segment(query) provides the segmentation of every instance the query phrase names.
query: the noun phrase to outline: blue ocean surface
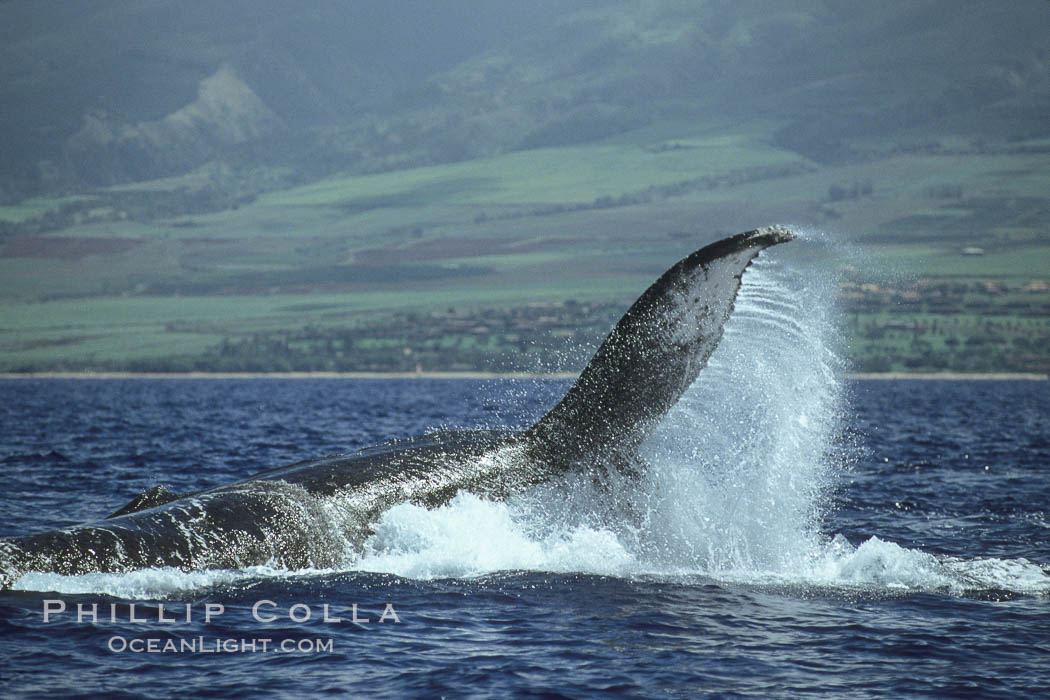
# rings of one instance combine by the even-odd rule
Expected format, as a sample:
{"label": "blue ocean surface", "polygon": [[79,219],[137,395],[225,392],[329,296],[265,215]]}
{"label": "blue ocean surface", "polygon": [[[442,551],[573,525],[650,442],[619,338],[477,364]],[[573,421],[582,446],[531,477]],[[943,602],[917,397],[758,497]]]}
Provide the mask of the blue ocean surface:
{"label": "blue ocean surface", "polygon": [[[822,297],[774,267],[759,268],[744,290],[722,344],[699,379],[643,447],[647,473],[600,487],[589,477],[560,479],[497,503],[463,493],[432,511],[407,503],[383,513],[364,551],[335,569],[286,571],[276,566],[188,572],[166,569],[73,576],[28,572],[0,595],[0,697],[296,697],[322,695],[420,697],[773,695],[1033,697],[1046,694],[1050,673],[1050,399],[1047,382],[844,380],[832,323],[802,300]],[[14,536],[103,517],[157,483],[179,494],[201,490],[302,459],[340,453],[441,428],[526,427],[562,396],[569,382],[551,380],[324,379],[0,380],[0,536]]]}

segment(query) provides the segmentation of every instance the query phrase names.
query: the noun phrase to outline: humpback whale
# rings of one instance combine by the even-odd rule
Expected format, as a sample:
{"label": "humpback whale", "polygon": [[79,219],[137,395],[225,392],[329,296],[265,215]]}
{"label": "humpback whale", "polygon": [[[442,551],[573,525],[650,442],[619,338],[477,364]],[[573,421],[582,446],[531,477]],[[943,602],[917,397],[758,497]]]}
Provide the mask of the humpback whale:
{"label": "humpback whale", "polygon": [[794,233],[775,225],[732,236],[708,245],[679,261],[652,284],[618,321],[563,399],[526,431],[442,431],[407,440],[397,440],[349,454],[299,462],[194,494],[178,495],[154,486],[104,519],[45,532],[0,539],[0,588],[7,589],[25,572],[76,574],[170,567],[186,570],[242,567],[268,563],[291,569],[332,567],[351,560],[363,548],[375,522],[388,508],[406,501],[432,508],[449,502],[460,490],[496,500],[572,471],[593,475],[597,480],[613,470],[630,474],[644,467],[637,448],[701,372],[719,342],[747,267],[762,249],[794,239]]}

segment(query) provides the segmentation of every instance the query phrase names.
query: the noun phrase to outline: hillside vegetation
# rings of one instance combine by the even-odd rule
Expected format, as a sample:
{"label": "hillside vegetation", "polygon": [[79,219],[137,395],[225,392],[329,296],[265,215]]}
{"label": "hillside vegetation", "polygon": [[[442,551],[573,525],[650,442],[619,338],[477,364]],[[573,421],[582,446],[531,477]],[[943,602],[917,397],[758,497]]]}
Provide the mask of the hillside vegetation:
{"label": "hillside vegetation", "polygon": [[[175,2],[153,2],[128,15],[117,2],[53,7],[42,13],[17,4],[0,5],[4,31],[2,100],[13,106],[0,141],[6,155],[0,178],[0,371],[109,370],[574,370],[628,303],[672,261],[720,235],[777,221],[815,229],[854,248],[842,269],[841,297],[854,367],[867,371],[1050,371],[1050,130],[1050,77],[1041,28],[1050,26],[1048,5],[923,2],[883,8],[861,3],[795,2],[790,11],[769,12],[766,3],[666,2],[537,3],[533,10],[478,10],[494,3],[410,3],[397,10],[380,3],[318,4],[306,13],[281,4],[233,2],[188,13]],[[122,91],[109,86],[117,76],[138,76]]]}

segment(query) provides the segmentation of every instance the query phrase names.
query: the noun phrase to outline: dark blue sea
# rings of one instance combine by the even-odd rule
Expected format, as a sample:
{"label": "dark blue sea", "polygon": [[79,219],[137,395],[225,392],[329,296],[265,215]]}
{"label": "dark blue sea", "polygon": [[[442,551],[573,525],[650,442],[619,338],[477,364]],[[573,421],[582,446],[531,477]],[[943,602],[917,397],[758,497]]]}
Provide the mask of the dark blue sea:
{"label": "dark blue sea", "polygon": [[[781,538],[774,508],[769,530],[752,539],[745,521],[704,527],[703,515],[664,513],[668,551],[653,556],[601,523],[535,530],[528,521],[535,502],[511,507],[463,499],[437,513],[404,512],[389,524],[388,541],[360,567],[336,571],[153,572],[75,577],[41,575],[0,596],[0,672],[4,697],[283,696],[342,694],[391,696],[772,694],[1025,696],[1045,695],[1050,673],[1050,397],[1046,382],[870,381],[849,384],[848,461],[821,486],[815,533],[791,533],[782,558],[755,551],[765,537]],[[564,382],[433,380],[23,380],[2,382],[0,535],[14,535],[100,517],[157,482],[179,492],[196,490],[305,457],[349,450],[439,426],[479,426],[536,416],[564,387]],[[203,640],[197,651],[147,651],[148,640]],[[99,621],[76,622],[76,604],[99,605]],[[42,622],[47,600],[65,602],[66,612]],[[162,601],[177,623],[157,623],[157,607]],[[204,622],[207,603],[224,605],[224,613]],[[389,602],[399,621],[377,622]],[[354,604],[369,623],[349,622]],[[130,603],[147,622],[129,623]],[[728,499],[748,511],[746,492]],[[502,414],[511,403],[521,406],[521,416]],[[340,623],[323,622],[325,604]],[[721,487],[749,491],[747,481]]]}
{"label": "dark blue sea", "polygon": [[[593,479],[564,479],[496,503],[465,494],[432,511],[405,503],[384,513],[363,553],[335,569],[288,571],[272,566],[189,572],[168,569],[74,576],[27,573],[0,595],[0,697],[294,697],[332,695],[395,697],[797,696],[884,697],[1047,697],[1050,678],[1050,387],[1046,381],[845,381],[832,322],[800,301],[815,296],[775,268],[759,268],[743,292],[722,344],[699,380],[643,447],[647,473],[597,490]],[[157,483],[179,493],[201,490],[302,459],[344,452],[438,428],[526,427],[557,400],[569,384],[553,380],[312,379],[0,380],[0,537],[101,518]]]}

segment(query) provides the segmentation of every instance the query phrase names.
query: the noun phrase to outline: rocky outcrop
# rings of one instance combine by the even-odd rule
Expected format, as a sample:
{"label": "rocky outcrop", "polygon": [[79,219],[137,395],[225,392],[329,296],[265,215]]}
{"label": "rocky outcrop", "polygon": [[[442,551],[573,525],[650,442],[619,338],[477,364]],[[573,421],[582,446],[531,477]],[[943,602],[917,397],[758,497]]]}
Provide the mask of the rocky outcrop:
{"label": "rocky outcrop", "polygon": [[123,123],[102,111],[94,111],[85,115],[83,125],[66,143],[65,152],[69,164],[79,178],[92,184],[110,184],[148,179],[182,173],[220,156],[229,147],[278,133],[285,127],[280,119],[231,68],[225,66],[200,82],[197,99],[160,119],[132,124]]}

